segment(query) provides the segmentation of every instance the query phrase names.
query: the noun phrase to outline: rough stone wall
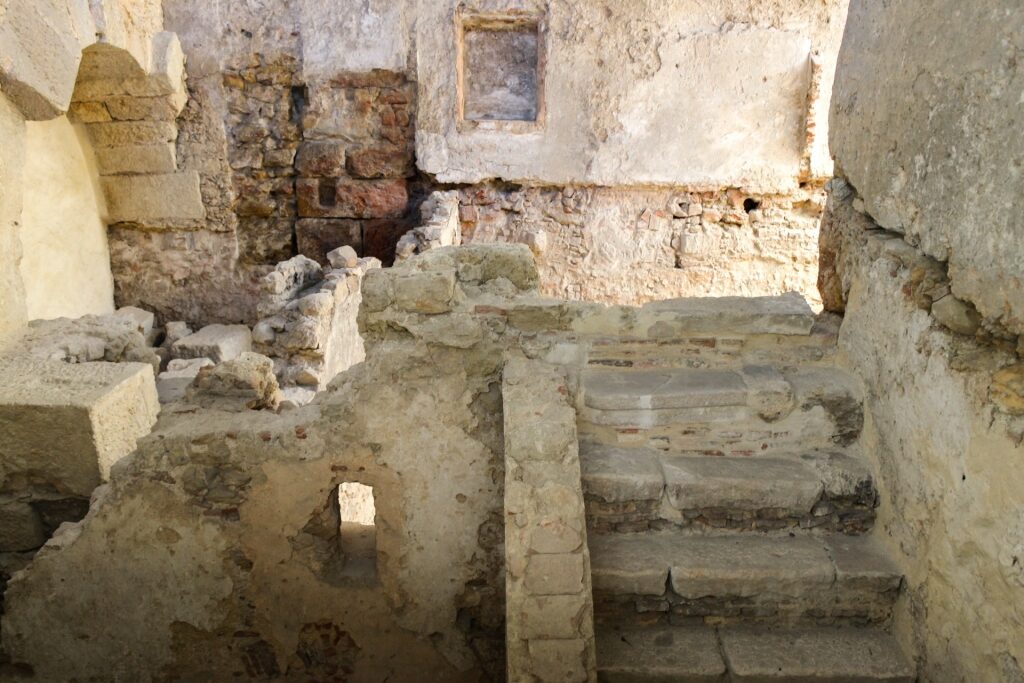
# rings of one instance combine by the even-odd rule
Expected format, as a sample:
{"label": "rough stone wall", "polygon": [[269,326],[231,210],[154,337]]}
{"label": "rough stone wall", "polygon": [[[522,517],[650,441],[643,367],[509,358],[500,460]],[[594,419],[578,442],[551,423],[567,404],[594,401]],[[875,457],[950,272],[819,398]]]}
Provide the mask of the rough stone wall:
{"label": "rough stone wall", "polygon": [[528,188],[475,187],[460,191],[462,238],[465,243],[511,242],[527,244],[537,257],[541,275],[541,292],[552,297],[636,305],[655,300],[686,296],[762,296],[798,291],[814,305],[821,305],[817,287],[818,233],[825,192],[818,186],[809,185],[792,194],[778,195],[751,194],[737,188],[716,190],[646,190],[581,187],[555,188]]}
{"label": "rough stone wall", "polygon": [[1024,452],[1024,373],[1019,336],[1021,233],[1016,224],[1020,191],[1019,101],[1024,27],[1015,3],[883,2],[854,1],[836,80],[831,136],[841,180],[834,181],[822,232],[821,289],[826,309],[846,312],[840,335],[840,357],[865,384],[864,452],[870,454],[882,497],[878,521],[906,579],[905,597],[894,623],[906,649],[917,654],[921,679],[939,683],[980,680],[1017,681],[1024,677],[1024,655],[1020,635],[1024,617],[1024,586],[1020,495],[1024,482],[1015,463]]}

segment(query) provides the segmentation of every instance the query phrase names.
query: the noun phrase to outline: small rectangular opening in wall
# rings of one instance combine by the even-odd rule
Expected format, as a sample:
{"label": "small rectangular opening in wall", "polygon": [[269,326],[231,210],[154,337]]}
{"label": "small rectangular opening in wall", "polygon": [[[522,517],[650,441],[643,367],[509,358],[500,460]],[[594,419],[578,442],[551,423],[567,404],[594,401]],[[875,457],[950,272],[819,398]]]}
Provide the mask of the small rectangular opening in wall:
{"label": "small rectangular opening in wall", "polygon": [[376,510],[373,487],[356,482],[341,483],[337,490],[340,524],[340,540],[341,550],[344,560],[344,575],[370,578],[376,576],[377,541],[375,520]]}
{"label": "small rectangular opening in wall", "polygon": [[535,17],[511,16],[507,17],[475,16],[460,17],[459,65],[459,121],[477,124],[492,122],[504,122],[525,127],[533,127],[542,122],[544,109],[543,94],[543,67],[544,59],[541,20]]}

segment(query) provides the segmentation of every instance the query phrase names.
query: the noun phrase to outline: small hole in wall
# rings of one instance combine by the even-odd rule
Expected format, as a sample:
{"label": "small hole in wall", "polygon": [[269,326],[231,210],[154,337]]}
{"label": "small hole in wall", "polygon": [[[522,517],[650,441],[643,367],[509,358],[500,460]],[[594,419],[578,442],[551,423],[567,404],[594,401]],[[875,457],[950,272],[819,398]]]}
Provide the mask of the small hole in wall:
{"label": "small hole in wall", "polygon": [[748,198],[744,200],[743,207],[746,213],[750,213],[760,208],[761,202],[752,198]]}
{"label": "small hole in wall", "polygon": [[300,125],[305,108],[308,101],[308,92],[304,85],[291,86],[290,93],[290,120],[293,125]]}
{"label": "small hole in wall", "polygon": [[344,573],[348,575],[373,576],[376,572],[377,543],[375,518],[376,512],[373,487],[356,482],[350,482],[339,485],[337,495],[339,514],[339,528],[341,551],[344,558]]}
{"label": "small hole in wall", "polygon": [[335,181],[331,179],[322,179],[319,184],[318,189],[318,199],[320,207],[331,207],[335,206],[337,199],[337,191]]}

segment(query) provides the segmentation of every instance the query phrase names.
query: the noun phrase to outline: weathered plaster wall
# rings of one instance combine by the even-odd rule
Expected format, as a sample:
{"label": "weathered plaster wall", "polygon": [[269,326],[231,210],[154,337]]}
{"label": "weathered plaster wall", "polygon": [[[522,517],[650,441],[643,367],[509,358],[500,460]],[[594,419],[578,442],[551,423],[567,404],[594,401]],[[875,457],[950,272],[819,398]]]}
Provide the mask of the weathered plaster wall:
{"label": "weathered plaster wall", "polygon": [[827,309],[846,312],[839,343],[843,359],[865,384],[865,453],[872,455],[882,499],[878,522],[907,580],[904,603],[896,618],[897,635],[919,660],[921,679],[938,683],[970,681],[1019,681],[1024,679],[1024,531],[1021,458],[1024,454],[1024,369],[1020,345],[1024,240],[1019,223],[1021,180],[1020,103],[1024,86],[1019,58],[1024,45],[1024,20],[1016,3],[995,0],[965,4],[948,1],[883,3],[853,0],[837,74],[830,132],[838,173],[850,182],[834,180],[822,232],[822,294]]}
{"label": "weathered plaster wall", "polygon": [[550,184],[743,186],[766,192],[794,189],[804,160],[813,153],[822,158],[803,164],[827,175],[827,155],[821,141],[825,126],[820,106],[807,118],[808,105],[828,97],[834,58],[842,33],[846,1],[796,2],[721,0],[717,2],[646,0],[639,2],[546,2],[535,0],[500,3],[481,1],[461,3],[464,14],[513,12],[542,17],[541,40],[546,47],[546,68],[541,64],[546,115],[540,125],[510,130],[507,126],[465,126],[455,120],[458,98],[456,2],[421,3],[416,29],[420,95],[417,147],[420,168],[447,182],[476,182],[489,178]]}
{"label": "weathered plaster wall", "polygon": [[27,319],[24,285],[20,273],[19,265],[22,253],[19,225],[22,211],[24,158],[26,142],[24,117],[4,94],[0,92],[0,347],[10,342],[23,327]]}
{"label": "weathered plaster wall", "polygon": [[28,319],[72,317],[113,312],[113,285],[107,241],[104,201],[94,154],[83,126],[72,125],[65,116],[45,122],[28,122],[26,129],[27,137],[24,204],[21,221],[21,237],[23,252],[20,270],[25,289]]}

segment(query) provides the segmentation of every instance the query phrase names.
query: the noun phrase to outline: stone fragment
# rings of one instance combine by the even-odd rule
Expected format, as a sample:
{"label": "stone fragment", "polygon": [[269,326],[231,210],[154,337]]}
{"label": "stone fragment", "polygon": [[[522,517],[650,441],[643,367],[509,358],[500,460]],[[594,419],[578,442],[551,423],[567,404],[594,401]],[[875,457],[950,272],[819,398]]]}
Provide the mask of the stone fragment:
{"label": "stone fragment", "polygon": [[206,216],[200,189],[198,172],[193,171],[152,175],[117,175],[105,176],[101,179],[107,203],[110,222],[161,222],[179,220],[201,220]]}
{"label": "stone fragment", "polygon": [[990,398],[1000,410],[1011,415],[1024,416],[1024,364],[1015,364],[1001,369],[993,375],[989,390]]}
{"label": "stone fragment", "polygon": [[238,356],[212,367],[208,366],[202,367],[186,394],[186,401],[207,407],[228,410],[238,410],[244,408],[255,410],[278,408],[281,398],[272,360],[260,354],[244,351]]}
{"label": "stone fragment", "polygon": [[99,147],[95,149],[97,164],[100,175],[141,174],[169,174],[175,172],[177,163],[176,150],[174,143],[157,143],[114,147]]}
{"label": "stone fragment", "polygon": [[172,321],[165,324],[165,333],[163,345],[170,348],[175,342],[188,336],[193,334],[193,330],[184,321]]}
{"label": "stone fragment", "polygon": [[131,323],[136,330],[149,340],[153,333],[155,321],[155,315],[151,312],[132,306],[128,306],[115,310],[114,317],[125,320]]}
{"label": "stone fragment", "polygon": [[981,318],[976,309],[971,304],[964,302],[952,295],[948,295],[933,303],[931,309],[932,316],[941,324],[956,333],[969,336],[973,336],[981,326]]}
{"label": "stone fragment", "polygon": [[209,358],[172,359],[168,362],[167,369],[158,376],[156,384],[160,402],[164,404],[182,400],[191,385],[202,368],[215,365]]}
{"label": "stone fragment", "polygon": [[327,253],[327,258],[330,264],[334,268],[355,268],[358,264],[358,256],[354,248],[348,245],[344,245]]}
{"label": "stone fragment", "polygon": [[150,364],[158,372],[161,361],[132,321],[114,315],[100,316],[87,315],[77,319],[64,318],[32,321],[19,343],[28,356],[35,358],[62,361],[70,363],[83,363],[95,361],[117,362],[137,362]]}
{"label": "stone fragment", "polygon": [[252,336],[249,328],[243,325],[231,325],[215,324],[204,327],[197,332],[174,343],[172,347],[172,353],[177,358],[208,358],[217,363],[236,358],[243,353],[251,350]]}

